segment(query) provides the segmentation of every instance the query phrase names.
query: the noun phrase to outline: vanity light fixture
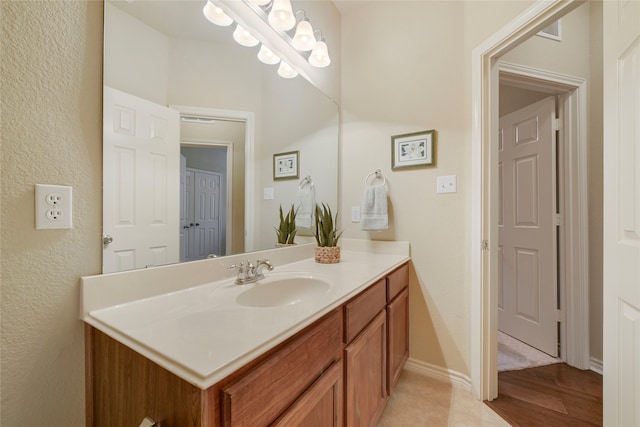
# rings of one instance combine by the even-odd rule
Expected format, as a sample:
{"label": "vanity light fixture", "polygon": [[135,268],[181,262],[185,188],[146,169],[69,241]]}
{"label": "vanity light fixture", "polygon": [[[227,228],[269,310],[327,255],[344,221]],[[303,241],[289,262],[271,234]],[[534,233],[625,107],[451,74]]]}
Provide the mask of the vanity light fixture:
{"label": "vanity light fixture", "polygon": [[[320,38],[315,44],[311,53],[308,59],[309,63],[313,66],[319,68],[323,68],[328,66],[331,62],[328,51],[328,48],[324,38],[320,32]],[[319,32],[319,30],[316,31]]]}
{"label": "vanity light fixture", "polygon": [[278,75],[284,78],[290,79],[295,77],[298,76],[298,72],[290,66],[290,65],[283,61],[281,61],[278,70]]}
{"label": "vanity light fixture", "polygon": [[222,26],[228,26],[233,23],[233,19],[224,13],[222,9],[215,5],[209,0],[208,0],[203,9],[203,13],[206,18],[211,22],[217,25]]}
{"label": "vanity light fixture", "polygon": [[298,22],[295,33],[293,37],[292,42],[293,46],[300,51],[308,51],[312,50],[316,43],[312,26],[304,11],[299,9],[296,13],[296,17],[300,13],[302,13],[302,19]]}
{"label": "vanity light fixture", "polygon": [[260,41],[254,37],[249,31],[243,28],[239,23],[233,33],[233,37],[236,42],[243,46],[250,47],[256,46]]}
{"label": "vanity light fixture", "polygon": [[271,9],[268,15],[268,21],[273,28],[282,31],[289,31],[296,25],[296,19],[293,12],[291,4],[289,0],[274,0]]}
{"label": "vanity light fixture", "polygon": [[281,59],[270,49],[263,44],[262,44],[257,56],[260,61],[264,63],[269,65],[273,65],[279,63]]}

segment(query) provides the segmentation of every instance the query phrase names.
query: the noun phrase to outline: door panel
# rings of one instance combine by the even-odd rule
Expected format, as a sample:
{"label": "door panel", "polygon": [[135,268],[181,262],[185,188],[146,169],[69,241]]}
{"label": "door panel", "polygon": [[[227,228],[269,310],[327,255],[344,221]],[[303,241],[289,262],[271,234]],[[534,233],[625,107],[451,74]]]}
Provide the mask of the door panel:
{"label": "door panel", "polygon": [[113,272],[177,262],[179,258],[179,128],[178,113],[173,110],[105,86],[104,90],[103,169],[104,176],[103,189],[103,233],[112,237],[113,242],[104,246],[103,255],[103,273]]}
{"label": "door panel", "polygon": [[603,2],[603,56],[604,106],[603,197],[604,212],[603,247],[603,306],[604,310],[603,363],[603,425],[640,426],[640,370],[637,365],[640,357],[640,77],[640,1],[614,1]]}
{"label": "door panel", "polygon": [[220,191],[221,175],[216,173],[196,172],[196,191],[195,219],[197,232],[199,236],[197,256],[200,258],[206,258],[209,254],[220,255],[220,239],[219,232],[220,228],[219,219]]}
{"label": "door panel", "polygon": [[499,293],[498,297],[499,313],[499,329],[553,356],[558,355],[557,314],[557,238],[554,220],[556,209],[555,132],[552,127],[555,116],[555,98],[549,97],[530,106],[500,118],[499,159],[499,218]]}

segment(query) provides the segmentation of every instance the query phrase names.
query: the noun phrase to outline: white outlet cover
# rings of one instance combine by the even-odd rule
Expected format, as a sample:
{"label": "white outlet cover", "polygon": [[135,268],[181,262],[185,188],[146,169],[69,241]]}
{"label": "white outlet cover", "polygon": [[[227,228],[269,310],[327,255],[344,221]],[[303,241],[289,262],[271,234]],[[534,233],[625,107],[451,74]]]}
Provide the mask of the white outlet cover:
{"label": "white outlet cover", "polygon": [[36,184],[35,195],[35,223],[36,229],[67,229],[72,228],[72,186],[50,185]]}
{"label": "white outlet cover", "polygon": [[457,190],[457,178],[455,174],[450,176],[437,176],[437,193],[455,193]]}

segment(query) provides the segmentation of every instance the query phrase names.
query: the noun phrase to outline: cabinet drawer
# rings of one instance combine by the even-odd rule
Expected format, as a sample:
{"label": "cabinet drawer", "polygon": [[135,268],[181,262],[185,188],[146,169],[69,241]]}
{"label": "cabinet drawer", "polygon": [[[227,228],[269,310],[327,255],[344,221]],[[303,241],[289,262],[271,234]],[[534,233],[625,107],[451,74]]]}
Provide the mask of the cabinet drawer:
{"label": "cabinet drawer", "polygon": [[386,298],[385,279],[381,279],[366,290],[350,302],[345,305],[345,343],[350,343],[362,330],[380,311],[384,309],[386,302]]}
{"label": "cabinet drawer", "polygon": [[392,301],[404,288],[408,286],[409,280],[409,265],[405,264],[392,272],[388,275],[387,280],[387,302]]}
{"label": "cabinet drawer", "polygon": [[341,310],[336,310],[307,331],[303,331],[300,336],[286,345],[245,376],[222,390],[222,410],[223,426],[248,426],[253,427],[269,425],[316,380],[327,367],[340,358],[342,350],[343,319]]}

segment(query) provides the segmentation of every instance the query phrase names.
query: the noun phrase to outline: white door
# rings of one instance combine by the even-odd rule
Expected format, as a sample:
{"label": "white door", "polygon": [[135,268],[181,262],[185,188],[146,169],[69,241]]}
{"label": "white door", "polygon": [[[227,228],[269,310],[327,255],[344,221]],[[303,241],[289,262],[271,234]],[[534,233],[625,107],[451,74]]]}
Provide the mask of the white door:
{"label": "white door", "polygon": [[640,426],[640,333],[640,1],[634,0],[603,1],[603,69],[604,87],[603,202],[604,206],[603,229],[603,306],[604,310],[603,337],[603,411],[604,426]]}
{"label": "white door", "polygon": [[103,233],[113,239],[112,243],[103,245],[103,272],[109,273],[177,262],[179,257],[179,117],[176,111],[105,86],[104,91],[103,136]]}
{"label": "white door", "polygon": [[220,195],[221,173],[203,172],[197,171],[195,175],[195,228],[197,236],[196,239],[196,258],[205,258],[210,255],[221,256],[220,245]]}
{"label": "white door", "polygon": [[188,228],[189,230],[188,219],[187,187],[187,176],[186,157],[180,154],[180,225],[179,230],[180,262],[184,262],[187,261],[188,253],[187,248]]}
{"label": "white door", "polygon": [[557,295],[556,228],[555,224],[556,202],[555,132],[553,126],[555,119],[555,97],[550,97],[500,118],[499,153],[499,281],[498,306],[499,312],[498,329],[553,356],[558,355],[557,312]]}
{"label": "white door", "polygon": [[185,171],[185,185],[183,198],[184,202],[185,219],[183,227],[183,232],[184,238],[182,243],[181,241],[181,250],[183,254],[184,261],[190,261],[197,260],[195,238],[196,240],[196,231],[194,218],[195,216],[195,172],[187,168]]}

